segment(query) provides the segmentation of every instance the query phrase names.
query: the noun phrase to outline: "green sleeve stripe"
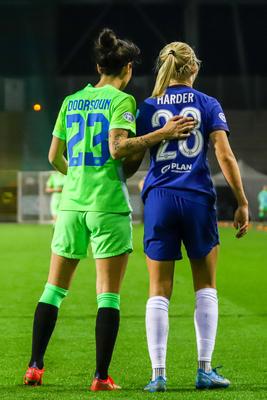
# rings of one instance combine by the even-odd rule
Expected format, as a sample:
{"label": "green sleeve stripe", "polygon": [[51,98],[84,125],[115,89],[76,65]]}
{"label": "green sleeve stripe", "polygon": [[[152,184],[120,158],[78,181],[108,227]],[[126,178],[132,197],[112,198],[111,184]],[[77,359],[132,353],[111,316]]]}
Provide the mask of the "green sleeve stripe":
{"label": "green sleeve stripe", "polygon": [[109,126],[109,130],[114,129],[124,129],[128,131],[129,131],[129,130],[135,134],[136,134],[136,129],[135,125],[129,125],[131,126],[124,124],[112,124]]}

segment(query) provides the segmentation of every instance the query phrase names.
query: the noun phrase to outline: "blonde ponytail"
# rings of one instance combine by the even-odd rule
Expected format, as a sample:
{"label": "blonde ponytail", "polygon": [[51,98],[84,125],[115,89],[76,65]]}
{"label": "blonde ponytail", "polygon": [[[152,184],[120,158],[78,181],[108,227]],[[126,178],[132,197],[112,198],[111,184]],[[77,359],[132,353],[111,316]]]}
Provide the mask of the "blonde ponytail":
{"label": "blonde ponytail", "polygon": [[152,97],[157,97],[163,95],[163,94],[165,90],[168,86],[173,75],[174,75],[176,68],[175,58],[173,54],[169,53],[164,60],[158,70],[158,72],[155,85],[152,93]]}
{"label": "blonde ponytail", "polygon": [[197,73],[200,65],[200,60],[198,60],[193,50],[190,46],[185,43],[181,42],[172,42],[164,47],[161,51],[157,60],[156,67],[157,72],[157,76],[154,88],[152,93],[152,97],[158,97],[162,96],[172,80],[179,81],[184,81],[188,79],[192,74]]}

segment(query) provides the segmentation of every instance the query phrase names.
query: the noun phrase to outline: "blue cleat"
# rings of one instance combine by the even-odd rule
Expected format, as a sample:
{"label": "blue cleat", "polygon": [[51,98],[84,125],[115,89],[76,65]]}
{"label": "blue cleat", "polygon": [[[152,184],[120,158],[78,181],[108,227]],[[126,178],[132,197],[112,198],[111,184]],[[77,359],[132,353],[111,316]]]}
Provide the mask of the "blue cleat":
{"label": "blue cleat", "polygon": [[197,373],[196,382],[196,389],[211,389],[226,388],[230,385],[230,381],[217,373],[217,368],[212,369],[210,372],[206,372],[202,369],[198,369]]}
{"label": "blue cleat", "polygon": [[167,390],[166,385],[166,378],[165,380],[162,376],[158,376],[154,381],[151,380],[148,385],[147,384],[144,388],[144,391],[147,391],[152,393],[155,392],[164,392]]}

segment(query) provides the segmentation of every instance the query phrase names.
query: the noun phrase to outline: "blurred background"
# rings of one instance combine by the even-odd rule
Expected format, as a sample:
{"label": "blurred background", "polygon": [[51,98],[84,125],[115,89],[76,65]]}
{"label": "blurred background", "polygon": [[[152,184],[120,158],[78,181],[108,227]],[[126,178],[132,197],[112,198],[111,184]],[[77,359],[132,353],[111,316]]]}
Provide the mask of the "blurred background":
{"label": "blurred background", "polygon": [[[96,84],[97,76],[91,55],[93,42],[102,27],[111,27],[120,36],[135,41],[142,51],[142,64],[135,69],[133,79],[126,91],[134,95],[138,103],[150,95],[154,80],[153,66],[160,49],[167,43],[173,41],[185,41],[193,47],[203,63],[195,87],[218,99],[223,106],[231,131],[230,141],[239,163],[245,187],[250,203],[250,216],[253,221],[258,219],[258,193],[267,181],[267,157],[266,134],[267,108],[267,55],[266,50],[267,28],[267,0],[188,0],[184,1],[156,0],[113,1],[109,0],[1,0],[0,5],[0,37],[1,51],[0,74],[0,221],[30,221],[47,222],[51,220],[49,205],[50,194],[44,190],[51,170],[47,157],[52,132],[56,117],[64,97],[89,83]],[[218,215],[220,220],[231,220],[235,204],[231,193],[227,186],[211,151],[209,158],[218,197]],[[135,220],[142,220],[142,208],[137,183],[145,174],[148,161],[147,157],[138,174],[129,181]]]}

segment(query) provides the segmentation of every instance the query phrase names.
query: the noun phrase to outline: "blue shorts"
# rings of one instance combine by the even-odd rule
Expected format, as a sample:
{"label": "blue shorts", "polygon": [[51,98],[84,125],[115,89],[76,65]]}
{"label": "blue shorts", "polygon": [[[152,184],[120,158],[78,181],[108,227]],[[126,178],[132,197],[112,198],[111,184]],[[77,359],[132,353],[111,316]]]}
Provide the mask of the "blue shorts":
{"label": "blue shorts", "polygon": [[182,259],[181,244],[183,242],[187,252],[188,257],[192,259],[198,259],[205,256],[219,243],[219,239],[217,223],[216,210],[214,206],[203,205],[191,200],[185,199],[178,195],[173,190],[157,188],[153,188],[149,192],[145,201],[144,214],[144,250],[147,256],[152,259],[162,261]]}

